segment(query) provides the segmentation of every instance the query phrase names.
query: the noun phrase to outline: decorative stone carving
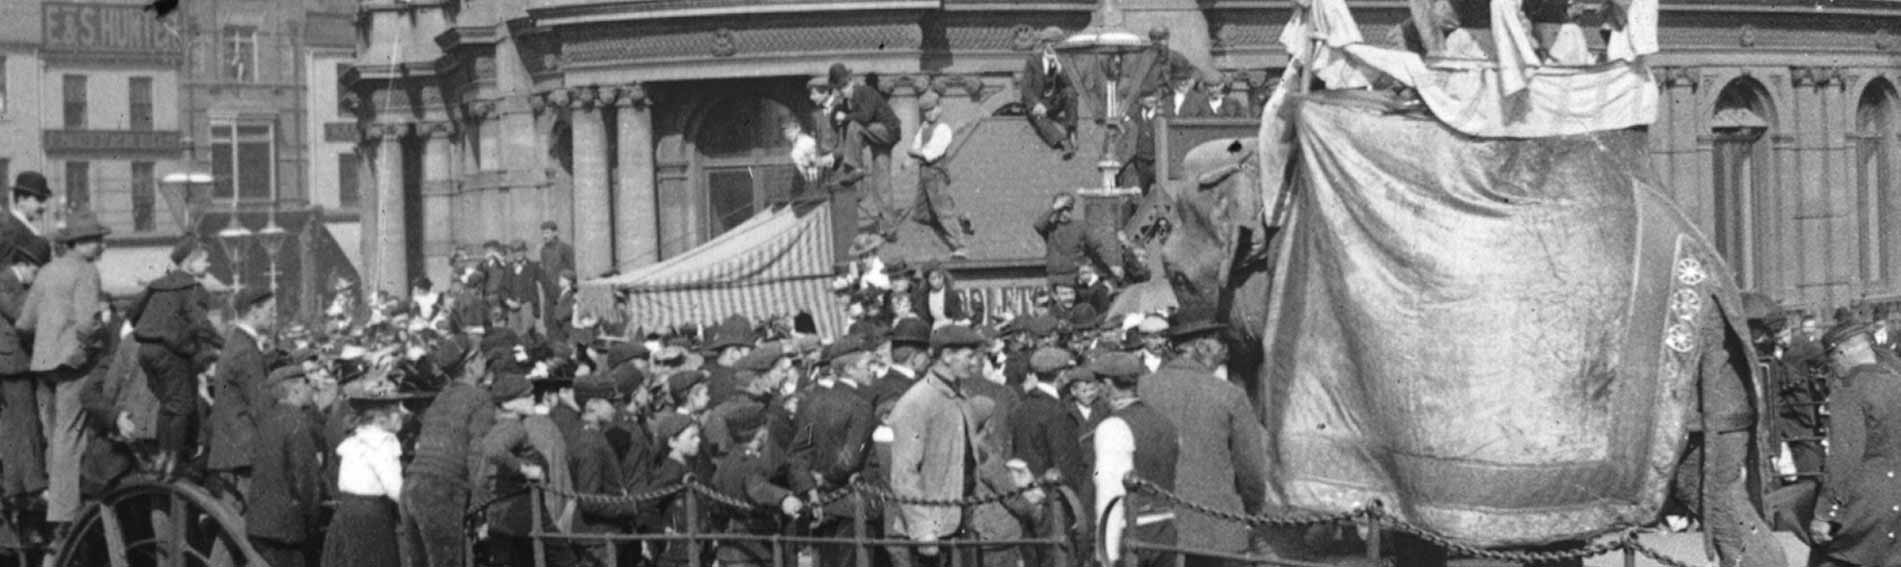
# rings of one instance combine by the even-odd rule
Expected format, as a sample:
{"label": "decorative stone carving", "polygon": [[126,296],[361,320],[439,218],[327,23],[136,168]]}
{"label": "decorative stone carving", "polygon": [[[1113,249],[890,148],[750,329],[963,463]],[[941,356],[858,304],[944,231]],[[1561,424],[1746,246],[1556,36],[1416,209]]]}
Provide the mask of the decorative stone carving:
{"label": "decorative stone carving", "polygon": [[1679,66],[1662,68],[1659,72],[1664,86],[1670,88],[1696,88],[1701,73],[1695,67],[1683,67]]}
{"label": "decorative stone carving", "polygon": [[448,121],[426,122],[418,125],[418,133],[431,139],[447,139],[455,134],[457,130],[455,123]]}
{"label": "decorative stone carving", "polygon": [[647,107],[652,103],[642,83],[631,83],[614,88],[616,94],[615,105],[623,108],[634,107]]}
{"label": "decorative stone carving", "polygon": [[556,89],[539,94],[531,99],[535,112],[539,114],[545,111],[568,107],[571,93],[568,89]]}
{"label": "decorative stone carving", "polygon": [[962,94],[968,97],[973,101],[981,101],[984,93],[985,86],[981,78],[973,76],[961,75],[940,75],[931,80],[931,89],[941,96],[950,96],[954,94]]}
{"label": "decorative stone carving", "polygon": [[488,99],[478,99],[469,101],[463,105],[465,119],[479,121],[487,121],[495,116],[497,108],[497,101]]}
{"label": "decorative stone carving", "polygon": [[1011,48],[1016,51],[1029,51],[1036,48],[1037,36],[1037,30],[1030,25],[1021,23],[1011,27]]}
{"label": "decorative stone carving", "polygon": [[400,138],[408,134],[412,128],[412,123],[371,123],[361,130],[363,134],[364,143],[374,143],[386,139]]}
{"label": "decorative stone carving", "polygon": [[712,31],[711,44],[711,54],[716,57],[731,57],[737,53],[737,46],[733,31],[728,28],[722,27]]}
{"label": "decorative stone carving", "polygon": [[1742,25],[1739,30],[1739,42],[1740,46],[1745,48],[1754,47],[1757,41],[1756,29],[1750,25]]}
{"label": "decorative stone carving", "polygon": [[602,102],[600,89],[593,86],[581,86],[565,89],[569,95],[567,105],[570,109],[581,110],[592,109]]}

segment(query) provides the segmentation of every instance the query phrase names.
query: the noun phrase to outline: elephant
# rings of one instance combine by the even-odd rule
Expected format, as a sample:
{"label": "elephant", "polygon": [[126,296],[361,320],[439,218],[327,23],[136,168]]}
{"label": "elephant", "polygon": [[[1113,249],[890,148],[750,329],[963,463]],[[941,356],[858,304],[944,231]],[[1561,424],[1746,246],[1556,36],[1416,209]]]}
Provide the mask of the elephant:
{"label": "elephant", "polygon": [[[1767,479],[1762,391],[1736,288],[1719,253],[1667,196],[1650,170],[1643,131],[1625,130],[1536,139],[1480,139],[1453,132],[1416,107],[1321,91],[1302,98],[1291,111],[1296,137],[1289,163],[1262,163],[1255,138],[1220,139],[1194,147],[1183,158],[1183,180],[1167,183],[1138,206],[1123,233],[1148,235],[1181,309],[1218,312],[1233,331],[1236,347],[1229,371],[1250,395],[1267,431],[1269,498],[1283,510],[1334,513],[1369,507],[1461,545],[1489,549],[1561,549],[1658,520],[1667,496],[1683,501],[1704,519],[1706,546],[1724,565],[1779,566],[1786,561],[1751,498],[1748,483]],[[1263,195],[1263,174],[1283,176],[1286,194]]]}

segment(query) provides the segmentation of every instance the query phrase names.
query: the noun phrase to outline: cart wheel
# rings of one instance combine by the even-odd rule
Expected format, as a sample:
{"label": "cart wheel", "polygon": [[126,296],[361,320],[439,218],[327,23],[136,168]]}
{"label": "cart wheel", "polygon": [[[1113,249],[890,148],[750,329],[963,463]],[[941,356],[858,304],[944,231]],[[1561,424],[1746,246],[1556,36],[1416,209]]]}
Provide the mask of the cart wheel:
{"label": "cart wheel", "polygon": [[72,525],[72,532],[57,552],[54,565],[65,567],[269,567],[248,542],[239,516],[201,487],[187,482],[136,481],[117,489],[90,505]]}

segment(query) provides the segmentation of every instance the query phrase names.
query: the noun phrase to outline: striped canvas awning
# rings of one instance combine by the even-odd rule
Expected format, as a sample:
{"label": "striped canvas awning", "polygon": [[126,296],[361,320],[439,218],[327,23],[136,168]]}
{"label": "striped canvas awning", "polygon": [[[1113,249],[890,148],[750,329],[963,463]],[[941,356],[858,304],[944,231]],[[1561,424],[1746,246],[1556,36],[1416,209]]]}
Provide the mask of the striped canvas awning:
{"label": "striped canvas awning", "polygon": [[842,334],[845,325],[842,299],[830,292],[833,247],[829,206],[780,205],[767,210],[698,247],[673,258],[615,276],[582,282],[578,299],[586,306],[607,306],[594,312],[611,310],[613,291],[622,291],[630,297],[626,316],[632,328],[657,329],[688,323],[714,324],[733,314],[742,314],[755,321],[768,317],[810,311],[823,335]]}

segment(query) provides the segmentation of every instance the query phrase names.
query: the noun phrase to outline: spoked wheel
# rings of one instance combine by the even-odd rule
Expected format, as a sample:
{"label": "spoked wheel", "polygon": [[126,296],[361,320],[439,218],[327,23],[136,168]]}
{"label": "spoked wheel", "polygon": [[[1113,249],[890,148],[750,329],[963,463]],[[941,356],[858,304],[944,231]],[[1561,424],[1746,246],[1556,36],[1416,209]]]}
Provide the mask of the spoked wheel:
{"label": "spoked wheel", "polygon": [[73,526],[71,534],[57,552],[55,565],[64,567],[269,567],[248,542],[239,516],[201,487],[184,482],[135,481],[106,495],[83,512]]}

